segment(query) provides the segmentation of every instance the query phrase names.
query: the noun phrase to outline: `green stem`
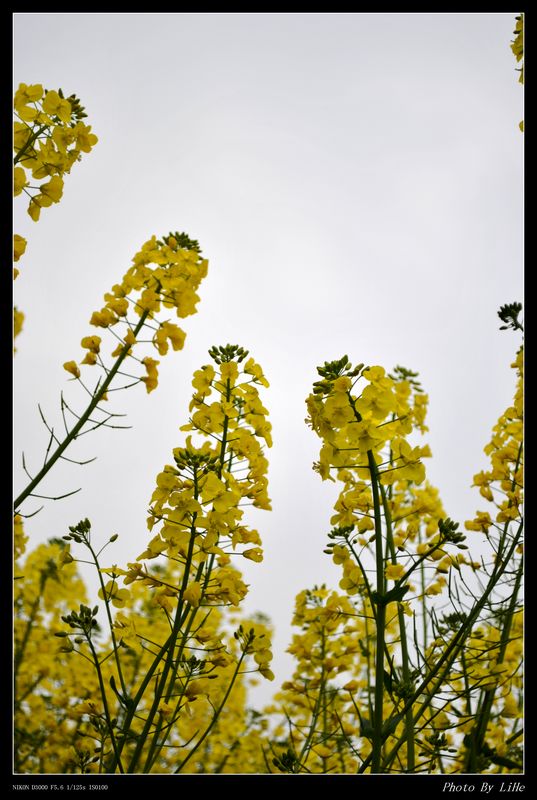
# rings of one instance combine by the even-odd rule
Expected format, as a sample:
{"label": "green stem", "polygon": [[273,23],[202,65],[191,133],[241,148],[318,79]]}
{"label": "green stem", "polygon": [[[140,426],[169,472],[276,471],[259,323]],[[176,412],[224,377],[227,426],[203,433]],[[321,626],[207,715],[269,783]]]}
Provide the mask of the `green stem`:
{"label": "green stem", "polygon": [[466,704],[466,712],[467,716],[472,716],[472,712],[471,691],[469,682],[468,671],[465,652],[463,651],[461,654],[461,664],[464,677],[464,693]]}
{"label": "green stem", "polygon": [[[326,690],[323,694],[323,712],[322,717],[323,721],[322,736],[322,742],[324,746],[327,738],[327,703]],[[322,759],[322,770],[323,774],[326,773],[327,758],[323,754]]]}
{"label": "green stem", "polygon": [[244,649],[241,655],[233,674],[230,683],[224,696],[209,725],[197,743],[183,760],[174,772],[175,775],[180,772],[210,733],[218,720],[225,705],[239,673],[240,668],[246,654]]}
{"label": "green stem", "polygon": [[[374,714],[372,720],[373,728],[371,760],[372,764],[371,771],[375,773],[380,771],[383,738],[382,734],[383,724],[384,670],[385,629],[386,625],[386,605],[380,602],[377,607],[376,622],[375,682]],[[383,551],[382,526],[378,486],[380,481],[373,451],[368,449],[367,456],[372,488],[375,528],[376,591],[382,598],[385,593],[384,558]],[[358,422],[362,422],[362,417],[356,406],[351,394],[348,391],[347,395],[355,417]]]}
{"label": "green stem", "polygon": [[[56,462],[62,455],[69,445],[78,435],[103,397],[130,349],[130,345],[124,344],[122,350],[103,383],[98,389],[94,395],[87,408],[76,424],[50,457],[36,476],[21,493],[16,499],[14,505],[17,510],[23,502],[34,490]],[[135,338],[143,326],[150,311],[145,310],[142,315],[133,333]]]}
{"label": "green stem", "polygon": [[121,686],[124,696],[127,697],[127,690],[119,657],[119,650],[116,639],[114,629],[112,618],[106,592],[104,582],[100,568],[98,558],[88,540],[86,538],[86,545],[90,551],[96,567],[103,596],[111,635],[116,665]]}
{"label": "green stem", "polygon": [[124,774],[124,771],[117,748],[117,744],[114,733],[106,695],[102,673],[99,661],[93,643],[89,634],[85,635],[91,650],[94,663],[98,678],[101,695],[103,702],[103,706],[111,742],[120,772]]}
{"label": "green stem", "polygon": [[[375,773],[380,772],[381,756],[383,740],[382,735],[383,719],[384,677],[384,654],[386,615],[386,605],[382,602],[377,605],[376,626],[375,681],[375,688],[372,745],[372,764],[371,771]],[[373,452],[370,449],[367,453],[372,489],[375,525],[376,590],[381,597],[385,594],[384,560],[381,515],[378,485],[378,473]]]}
{"label": "green stem", "polygon": [[[179,652],[174,660],[174,653],[182,627],[189,612],[188,608],[183,615],[183,596],[188,584],[196,534],[196,512],[193,516],[191,528],[191,534],[178,601],[178,605],[166,663],[160,680],[157,684],[155,691],[155,697],[135,752],[129,766],[129,772],[133,771],[135,765],[140,755],[159,703],[165,692],[167,681],[168,685],[165,697],[167,703],[171,696],[178,669],[178,661],[185,645],[187,636],[197,611],[193,609],[189,626],[183,631],[179,645]],[[147,758],[144,767],[144,772],[148,771],[166,741],[168,733],[159,744],[158,739],[162,727],[160,723],[156,726]],[[194,471],[194,497],[198,500],[199,494],[197,471]],[[197,567],[196,581],[200,578],[205,561]],[[224,453],[227,440],[224,433]],[[170,681],[167,680],[171,670]]]}
{"label": "green stem", "polygon": [[368,707],[371,708],[372,682],[371,655],[369,624],[369,620],[367,615],[365,615],[364,623],[365,631],[366,650],[367,656],[366,664],[367,684]]}
{"label": "green stem", "polygon": [[[428,644],[428,633],[427,612],[426,593],[425,561],[422,561],[420,565],[421,602],[422,626],[422,637],[423,639],[422,644],[424,660],[426,663],[426,655]],[[421,544],[421,529],[419,535],[419,544]]]}
{"label": "green stem", "polygon": [[[160,662],[167,652],[173,641],[173,634],[171,634],[161,647],[145,675],[135,696],[132,701],[132,705],[126,716],[121,729],[126,733],[130,728],[131,722],[135,715],[139,704]],[[108,772],[114,773],[117,765],[117,760],[115,757],[111,762]],[[123,736],[118,748],[118,754],[121,755],[127,736]]]}
{"label": "green stem", "polygon": [[[176,642],[177,652],[172,669],[172,673],[168,682],[168,686],[166,694],[164,698],[164,703],[169,703],[172,695],[176,680],[181,657],[185,648],[189,633],[197,614],[198,609],[194,607],[191,611],[190,618],[181,636],[180,642]],[[159,755],[167,739],[170,730],[170,726],[168,726],[161,741],[159,743],[158,738],[162,730],[162,719],[160,719],[156,727],[148,754],[144,766],[143,772],[146,773],[150,771],[156,759]],[[176,703],[176,711],[178,710],[183,696],[190,678],[189,677],[183,687],[183,690]],[[179,626],[181,631],[186,616],[184,616]]]}
{"label": "green stem", "polygon": [[[172,693],[178,670],[180,657],[185,647],[188,635],[198,610],[193,608],[190,620],[182,635],[181,640],[175,662],[172,666],[172,672],[165,697],[165,702],[169,702]],[[148,755],[144,767],[144,772],[148,771],[161,751],[168,735],[167,732],[159,744],[158,739],[162,726],[160,722],[156,727]],[[221,478],[226,458],[226,453],[229,424],[229,417],[225,414],[217,474]],[[208,584],[214,561],[214,555],[212,555],[206,572],[203,589],[204,594]],[[226,380],[226,402],[231,399],[231,388],[230,379]],[[180,598],[188,583],[189,572],[186,568],[183,577],[183,585]],[[197,569],[196,580],[200,579],[205,561]],[[195,497],[198,498],[197,479],[194,474],[195,490]],[[188,608],[185,616],[178,625],[180,630],[188,614]],[[193,537],[190,542],[193,543]]]}
{"label": "green stem", "polygon": [[301,764],[307,757],[309,750],[311,747],[311,741],[315,731],[321,708],[322,697],[324,693],[325,683],[325,668],[324,664],[325,648],[325,644],[324,629],[321,638],[321,673],[319,685],[319,689],[312,714],[312,718],[308,733],[300,753],[297,760]]}
{"label": "green stem", "polygon": [[29,148],[31,146],[32,146],[39,136],[45,129],[49,127],[47,124],[43,125],[30,135],[28,139],[18,152],[14,159],[14,166],[18,163]]}
{"label": "green stem", "polygon": [[[227,439],[229,424],[229,418],[226,414],[224,417],[223,430],[220,451],[220,456],[219,458],[220,462],[217,474],[218,478],[221,478],[224,466],[227,443]],[[231,398],[231,389],[230,380],[229,377],[226,381],[226,395],[225,393],[226,402],[229,402]]]}
{"label": "green stem", "polygon": [[[193,555],[193,550],[196,531],[195,526],[196,514],[194,514],[191,529],[191,537],[183,574],[183,579],[178,599],[178,604],[172,632],[158,653],[133,700],[132,707],[125,720],[123,730],[128,730],[140,701],[144,694],[149,682],[162,658],[166,657],[166,662],[161,676],[155,688],[155,696],[143,729],[128,767],[128,773],[133,772],[140,756],[160,701],[164,694],[168,682],[166,697],[170,699],[178,668],[177,656],[174,660],[174,654],[178,641],[179,634],[186,618],[183,612],[183,605],[182,598],[190,576],[190,567]],[[151,746],[144,767],[144,771],[150,769],[166,741],[167,734],[159,744],[158,740],[162,727],[159,723],[154,731]],[[217,474],[220,478],[224,467],[229,420],[226,415],[224,420],[223,433],[220,449],[220,462]],[[206,574],[204,584],[204,591],[208,583],[209,576],[214,560],[212,555]],[[229,378],[226,385],[226,399],[230,400],[231,388]],[[181,652],[184,647],[188,630],[183,633],[180,646]],[[198,498],[197,477],[194,474],[195,490],[195,497]],[[198,567],[197,581],[200,577],[205,562]],[[125,738],[120,745],[120,752],[123,745]],[[190,623],[194,622],[193,614]]]}
{"label": "green stem", "polygon": [[[406,628],[402,606],[398,602],[398,618],[401,646],[403,680],[407,686],[410,681],[410,664]],[[407,744],[407,772],[413,772],[415,767],[415,750],[413,716],[412,708],[408,708],[405,717],[405,724]],[[386,525],[387,539],[387,543],[390,555],[393,563],[397,563],[395,547],[393,537],[393,531],[391,513],[383,484],[379,483]]]}
{"label": "green stem", "polygon": [[[172,667],[175,648],[181,625],[183,608],[183,596],[188,584],[196,534],[196,528],[195,524],[198,512],[194,512],[191,527],[191,533],[182,582],[179,594],[174,622],[165,664],[160,678],[157,682],[153,702],[142,731],[139,737],[137,745],[128,767],[128,773],[133,772],[140,756],[161,699],[164,694],[169,673]],[[196,471],[194,473],[194,483],[197,483]],[[196,500],[198,495],[196,488],[195,493]],[[158,735],[158,728],[154,734]]]}
{"label": "green stem", "polygon": [[[167,664],[170,664],[170,653],[172,661],[180,627],[183,621],[182,614],[182,602],[179,598],[173,630],[168,638],[160,649],[145,676],[132,702],[132,706],[125,719],[123,728],[124,732],[129,729],[139,704],[161,660],[168,654]],[[187,554],[187,561],[185,565],[183,576],[183,584],[180,594],[181,599],[187,583],[190,570],[190,562]],[[145,736],[139,741],[128,770],[138,759],[145,740]],[[189,552],[191,556],[195,535],[195,516],[194,514],[191,530],[191,539],[189,545]],[[155,711],[163,693],[159,693],[157,684],[155,699],[152,707]],[[126,736],[120,744],[120,754],[126,740]],[[111,772],[115,770],[115,760],[111,765]],[[157,725],[157,736],[160,729]],[[155,716],[153,712],[151,719]],[[152,746],[150,753],[154,750]],[[194,481],[197,482],[197,476]]]}

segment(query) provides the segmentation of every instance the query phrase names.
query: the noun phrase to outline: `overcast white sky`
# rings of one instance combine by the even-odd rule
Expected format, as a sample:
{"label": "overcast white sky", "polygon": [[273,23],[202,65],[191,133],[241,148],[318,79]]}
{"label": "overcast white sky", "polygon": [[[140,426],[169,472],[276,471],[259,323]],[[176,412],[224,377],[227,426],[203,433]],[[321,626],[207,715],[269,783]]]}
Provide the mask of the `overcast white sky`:
{"label": "overcast white sky", "polygon": [[[14,14],[15,80],[78,94],[100,143],[67,176],[63,200],[33,223],[17,201],[15,230],[29,239],[14,297],[27,317],[15,361],[15,456],[24,450],[31,469],[42,461],[46,441],[36,403],[58,424],[60,389],[73,398],[62,363],[81,357],[80,338],[92,332],[87,320],[146,239],[182,229],[199,240],[210,264],[197,315],[186,320],[186,350],[162,358],[159,389],[148,397],[142,385],[119,395],[115,408],[128,413],[132,431],[101,431],[82,440],[70,457],[99,457],[91,466],[55,470],[44,488],[52,494],[83,486],[82,493],[51,504],[26,524],[33,543],[64,534],[69,525],[88,515],[102,540],[119,532],[107,563],[133,561],[148,540],[144,520],[155,477],[183,439],[193,370],[208,362],[207,350],[213,343],[240,342],[263,365],[272,387],[263,395],[274,427],[274,446],[269,455],[273,511],[251,514],[264,540],[265,561],[245,566],[251,588],[246,608],[267,612],[276,624],[275,655],[277,682],[286,677],[291,660],[282,654],[289,640],[293,598],[301,589],[326,580],[336,586],[340,572],[323,552],[335,490],[310,470],[319,442],[304,423],[305,404],[318,364],[346,353],[353,361],[392,367],[399,363],[418,371],[430,397],[428,478],[439,487],[448,515],[462,523],[480,506],[471,476],[486,464],[482,449],[499,414],[511,400],[514,382],[509,365],[519,342],[514,333],[498,331],[497,308],[522,296],[522,92],[510,47],[516,10],[511,14],[278,14],[52,14]],[[24,484],[17,459],[16,488]]]}

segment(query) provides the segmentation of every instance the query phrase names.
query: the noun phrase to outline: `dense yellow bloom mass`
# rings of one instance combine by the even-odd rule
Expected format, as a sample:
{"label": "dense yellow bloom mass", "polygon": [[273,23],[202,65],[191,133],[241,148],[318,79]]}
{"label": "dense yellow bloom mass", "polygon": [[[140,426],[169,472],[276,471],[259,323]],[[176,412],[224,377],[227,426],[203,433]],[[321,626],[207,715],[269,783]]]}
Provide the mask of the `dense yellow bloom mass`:
{"label": "dense yellow bloom mass", "polygon": [[[125,566],[102,567],[102,551],[119,537],[112,534],[104,545],[87,518],[70,527],[66,534],[28,552],[24,515],[14,516],[14,767],[16,773],[363,773],[520,774],[523,770],[523,348],[512,365],[518,375],[514,400],[497,421],[485,450],[490,463],[473,478],[486,507],[465,523],[471,539],[480,542],[479,559],[472,556],[458,525],[446,516],[437,490],[427,482],[423,460],[432,453],[414,437],[426,431],[427,399],[413,373],[399,366],[389,375],[382,366],[352,367],[347,357],[323,365],[307,403],[309,424],[321,440],[318,475],[340,484],[325,552],[340,570],[339,592],[317,585],[298,594],[292,623],[296,629],[288,650],[297,666],[262,714],[249,708],[247,690],[260,677],[273,681],[270,624],[261,613],[244,618],[239,610],[249,588],[236,564],[263,561],[262,537],[250,524],[251,508],[270,509],[265,448],[272,446],[272,429],[258,389],[269,385],[260,366],[238,345],[211,348],[212,363],[195,371],[186,439],[156,477],[147,520],[150,535],[142,554]],[[82,337],[83,365],[102,369],[106,376],[63,443],[52,434],[40,481],[54,440],[58,445],[52,464],[89,421],[116,374],[144,383],[148,393],[157,387],[159,361],[141,351],[144,344],[162,356],[184,347],[185,331],[165,317],[169,308],[179,319],[195,313],[199,286],[208,269],[196,243],[178,232],[146,242],[89,323],[115,338],[114,365],[106,365],[102,336]],[[70,166],[97,143],[77,98],[22,83],[16,93],[14,195],[30,197],[28,213],[37,222],[42,208],[60,201]],[[99,583],[98,603],[90,607],[76,562],[93,563]],[[522,329],[517,302],[501,308],[503,328]],[[523,15],[518,17],[512,49],[518,62],[523,60]],[[135,377],[119,369],[128,357],[146,372]],[[83,386],[80,365],[71,359],[62,366]],[[14,262],[25,254],[26,240],[14,235]],[[14,334],[20,331],[24,315],[15,309]],[[21,497],[33,496],[34,479]]]}
{"label": "dense yellow bloom mass", "polygon": [[[68,612],[71,606],[85,601],[85,587],[76,572],[76,565],[70,563],[59,570],[58,561],[63,549],[63,541],[34,548],[23,562],[16,562],[14,591],[15,607],[14,652],[15,708],[15,772],[72,772],[73,746],[77,745],[76,728],[73,724],[72,707],[80,693],[96,691],[96,682],[86,662],[78,665],[73,671],[65,654],[59,652],[60,641],[52,636],[60,623],[60,615]],[[18,545],[15,556],[21,558],[23,547]]]}
{"label": "dense yellow bloom mass", "polygon": [[[31,554],[20,568],[26,581],[20,587],[26,599],[20,611],[18,720],[22,731],[18,747],[19,768],[28,771],[104,771],[151,772],[198,771],[200,762],[219,771],[237,771],[241,756],[228,752],[237,749],[242,732],[252,725],[245,707],[247,675],[258,675],[272,681],[270,631],[263,619],[230,619],[227,609],[237,609],[249,589],[231,560],[242,557],[259,562],[262,556],[260,535],[244,521],[245,505],[270,508],[263,444],[271,429],[256,386],[268,384],[259,366],[250,358],[247,371],[241,366],[247,354],[240,347],[228,346],[210,352],[217,365],[199,371],[211,380],[204,383],[205,397],[210,397],[216,435],[209,437],[191,416],[185,446],[174,449],[174,466],[167,465],[157,477],[148,523],[153,536],[138,560],[125,568],[100,566],[92,541],[91,523],[84,519],[61,540],[40,551],[38,572],[29,571],[37,555]],[[87,605],[76,574],[76,560],[84,557],[79,548],[85,547],[99,570],[101,585],[98,595],[107,611]],[[49,683],[30,684],[34,664],[26,661],[26,654],[40,646],[42,662],[50,661],[47,674],[55,687],[50,703],[45,696]],[[25,550],[21,517],[16,517],[15,540],[19,555]],[[51,607],[50,579],[66,588],[65,601],[59,588],[57,605]],[[86,337],[82,343],[89,353],[100,353],[100,337]],[[200,411],[205,403],[198,393],[198,372],[193,381],[195,391],[191,408]],[[58,738],[43,745],[47,729],[58,729]],[[210,730],[211,757],[203,745]],[[261,751],[253,760],[257,767],[261,762]],[[154,671],[158,680],[146,682]],[[66,363],[69,372],[78,367]],[[109,635],[102,634],[110,622]],[[128,694],[133,704],[124,704]]]}
{"label": "dense yellow bloom mass", "polygon": [[[432,606],[463,568],[486,571],[482,581],[503,567],[471,560],[456,525],[447,521],[436,489],[425,482],[415,483],[406,471],[410,460],[424,456],[427,448],[409,444],[399,428],[366,460],[334,467],[336,478],[342,485],[328,551],[342,572],[340,592],[317,586],[298,594],[293,622],[297,629],[289,648],[297,667],[262,715],[246,710],[248,673],[272,680],[270,631],[263,619],[237,620],[237,610],[248,589],[232,560],[238,557],[260,560],[260,534],[245,523],[243,503],[269,508],[263,448],[271,429],[256,388],[267,383],[262,371],[236,347],[211,350],[215,363],[195,372],[186,443],[173,451],[173,461],[157,475],[148,522],[152,537],[136,562],[104,569],[99,597],[105,601],[112,626],[110,634],[92,634],[95,625],[106,626],[106,613],[88,607],[75,569],[81,543],[91,544],[89,522],[70,528],[70,544],[55,542],[37,549],[16,567],[17,613],[17,766],[22,771],[92,772],[157,772],[346,773],[386,771],[517,773],[521,770],[522,610],[516,601],[520,572],[522,388],[523,352],[516,354],[518,382],[513,403],[500,418],[487,448],[492,470],[480,472],[476,485],[490,488],[495,513],[478,512],[474,529],[491,538],[494,550],[511,547],[510,569],[516,588],[487,595],[459,647],[454,647],[468,615],[455,604]],[[405,402],[371,427],[389,427],[394,413],[411,415],[419,389],[400,373],[390,380],[380,369],[366,373]],[[342,427],[352,424],[343,404],[329,404],[330,420],[319,402],[312,404],[324,441],[333,442]],[[352,385],[344,374],[323,387],[323,399],[341,393],[355,409]],[[21,518],[15,519],[15,542],[19,559],[26,548]],[[100,337],[88,337],[82,342],[89,353],[99,353]],[[381,571],[374,568],[381,510]],[[426,403],[421,402],[416,427],[424,429]],[[380,767],[374,765],[375,741],[380,741]],[[395,480],[382,482],[392,463]],[[382,695],[378,690],[380,656],[382,668]],[[92,663],[94,649],[101,676]],[[467,709],[482,708],[478,717]],[[110,719],[121,720],[116,731]]]}

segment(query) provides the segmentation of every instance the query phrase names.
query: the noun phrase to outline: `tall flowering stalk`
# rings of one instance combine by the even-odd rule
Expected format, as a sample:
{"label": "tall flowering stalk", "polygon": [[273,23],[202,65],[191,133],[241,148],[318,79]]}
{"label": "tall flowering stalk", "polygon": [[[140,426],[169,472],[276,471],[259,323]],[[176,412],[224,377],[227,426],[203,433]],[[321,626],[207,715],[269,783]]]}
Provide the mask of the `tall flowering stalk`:
{"label": "tall flowering stalk", "polygon": [[[343,587],[352,590],[363,582],[366,587],[376,633],[373,688],[374,694],[371,704],[372,771],[380,771],[383,746],[387,736],[384,708],[385,692],[387,614],[390,604],[400,604],[409,588],[408,579],[422,559],[415,559],[407,551],[404,543],[397,552],[394,543],[392,504],[386,491],[398,480],[420,484],[424,480],[425,472],[421,458],[429,453],[427,448],[413,447],[406,441],[414,420],[421,424],[425,406],[424,397],[416,392],[413,405],[409,403],[410,394],[408,382],[397,382],[388,376],[382,367],[364,368],[363,363],[353,369],[346,356],[317,369],[321,377],[307,401],[310,425],[323,441],[317,468],[323,478],[331,478],[333,470],[344,486],[335,507],[338,512],[332,520],[339,526],[333,533],[334,544],[339,539],[338,557],[344,561],[350,560],[352,565],[344,579]],[[350,550],[358,541],[350,542],[350,535],[355,529],[358,535],[368,532],[373,548],[374,570],[367,568],[359,554]],[[403,652],[407,652],[405,626],[401,630]],[[409,729],[409,748],[412,749],[412,735]],[[357,384],[363,387],[360,393],[354,392]],[[368,541],[362,546],[368,549]]]}
{"label": "tall flowering stalk", "polygon": [[[103,569],[92,541],[91,524],[86,520],[72,527],[64,539],[86,547],[101,576],[100,598],[104,600],[111,639],[103,648],[95,637],[97,608],[82,607],[62,618],[75,633],[57,633],[68,642],[63,647],[93,663],[99,688],[92,700],[94,707],[84,706],[104,737],[98,751],[102,770],[114,772],[188,771],[193,759],[219,725],[242,675],[255,671],[272,681],[270,631],[262,620],[243,621],[232,635],[221,619],[226,609],[238,607],[248,590],[233,559],[262,560],[261,537],[243,521],[244,505],[270,509],[263,445],[271,445],[270,426],[256,386],[268,384],[260,368],[241,347],[227,345],[210,351],[217,366],[206,365],[194,374],[190,422],[182,428],[199,434],[205,442],[196,444],[190,434],[183,446],[173,450],[174,465],[167,465],[157,477],[157,486],[152,497],[148,525],[153,535],[143,553],[125,569],[114,566]],[[147,636],[138,629],[138,614],[131,598],[132,589],[157,611],[161,621]],[[184,738],[194,712],[200,724],[189,738]],[[134,671],[131,651],[142,650],[143,662]],[[113,606],[127,609],[113,618]],[[63,561],[74,560],[69,550]]]}
{"label": "tall flowering stalk", "polygon": [[[340,585],[353,600],[351,612],[334,594],[329,607],[348,622],[339,635],[349,646],[346,662],[332,659],[331,677],[348,674],[325,688],[337,713],[321,752],[335,770],[355,760],[358,771],[459,771],[478,762],[463,754],[472,746],[469,731],[476,722],[475,708],[479,706],[479,732],[486,729],[483,699],[476,699],[485,690],[492,709],[491,674],[506,672],[501,666],[511,632],[520,628],[517,615],[519,583],[511,578],[520,532],[518,528],[511,541],[506,534],[494,548],[505,555],[492,567],[471,558],[458,525],[447,519],[435,489],[426,483],[422,458],[430,454],[428,447],[412,445],[408,440],[413,427],[423,431],[427,399],[412,372],[399,367],[391,377],[380,367],[352,367],[346,357],[318,368],[321,377],[308,400],[309,423],[324,442],[315,468],[324,479],[336,479],[342,484],[327,550],[344,573]],[[508,622],[495,648],[491,646],[491,629],[481,649],[474,643],[490,628],[490,613],[507,614]],[[294,741],[283,762],[310,770],[303,749],[297,754]],[[342,705],[341,694],[352,691],[350,699],[355,710],[354,731],[358,739],[343,734],[349,725],[349,707]],[[518,513],[513,486],[500,511],[501,521]],[[310,612],[310,625],[321,625],[326,611]],[[476,582],[479,572],[487,573],[478,591],[464,588]],[[499,764],[491,746],[484,745],[488,763]],[[322,657],[316,686],[323,682],[327,661]],[[511,433],[521,431],[512,421],[517,405],[508,412]],[[517,769],[518,761],[504,758],[503,767]],[[338,743],[338,749],[326,750],[328,740]],[[332,645],[326,645],[326,628],[321,637],[326,653]],[[512,659],[516,659],[517,647],[512,645]],[[484,646],[494,659],[484,657]],[[517,455],[513,446],[506,457]]]}
{"label": "tall flowering stalk", "polygon": [[[115,415],[101,406],[111,391],[118,391],[143,381],[148,393],[158,386],[158,360],[143,353],[156,351],[163,357],[171,348],[176,351],[183,348],[186,333],[166,317],[166,312],[173,309],[177,317],[184,318],[195,313],[199,298],[197,291],[208,270],[208,261],[202,257],[198,242],[189,238],[185,233],[168,234],[159,240],[154,236],[142,246],[120,283],[114,285],[111,292],[105,294],[103,307],[92,314],[90,324],[106,333],[115,345],[107,359],[101,351],[102,339],[100,335],[88,335],[80,341],[85,354],[78,364],[75,360],[65,362],[64,367],[82,387],[90,399],[85,409],[80,412],[73,411],[62,396],[60,406],[66,435],[61,439],[43,418],[50,435],[50,440],[43,466],[35,476],[28,474],[30,481],[14,501],[17,511],[26,498],[33,496],[38,486],[59,459],[66,458],[65,451],[77,437],[95,428],[111,425]],[[84,370],[99,369],[100,375],[93,389],[88,388],[82,378],[81,366]],[[134,373],[125,369],[125,364],[134,364]],[[141,365],[143,372],[141,376],[138,371]]]}

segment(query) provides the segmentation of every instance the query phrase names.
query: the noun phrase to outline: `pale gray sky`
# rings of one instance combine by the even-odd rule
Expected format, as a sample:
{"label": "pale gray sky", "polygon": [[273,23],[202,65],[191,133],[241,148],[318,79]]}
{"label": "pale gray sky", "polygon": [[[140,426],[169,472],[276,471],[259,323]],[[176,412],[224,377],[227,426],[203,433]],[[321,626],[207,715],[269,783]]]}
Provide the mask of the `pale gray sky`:
{"label": "pale gray sky", "polygon": [[[73,397],[62,362],[81,358],[80,338],[92,332],[88,317],[129,266],[133,254],[152,235],[182,229],[199,240],[211,266],[197,315],[185,321],[186,350],[162,358],[159,389],[148,397],[142,385],[117,397],[116,408],[128,413],[133,430],[89,434],[70,456],[99,458],[86,468],[56,469],[44,488],[52,494],[83,486],[76,496],[49,505],[26,525],[33,543],[64,534],[67,526],[88,515],[102,540],[117,532],[121,537],[109,551],[109,563],[133,560],[146,545],[146,511],[156,475],[185,436],[177,428],[186,421],[192,371],[208,361],[207,350],[213,343],[240,342],[263,366],[272,386],[263,396],[274,427],[274,447],[269,453],[273,511],[250,515],[264,540],[265,561],[244,566],[251,588],[246,608],[266,611],[274,620],[277,683],[286,676],[290,661],[285,655],[294,596],[304,587],[327,580],[335,586],[340,574],[323,552],[335,492],[311,470],[319,442],[304,423],[306,400],[319,363],[347,353],[352,360],[392,367],[398,363],[418,371],[430,396],[428,477],[440,490],[448,514],[462,524],[481,504],[471,476],[486,464],[482,449],[500,412],[510,403],[515,380],[509,366],[519,342],[515,335],[498,331],[497,307],[522,297],[522,92],[510,47],[516,11],[511,14],[277,14],[55,14],[15,13],[15,82],[38,83],[80,96],[100,142],[66,178],[64,197],[34,224],[17,201],[15,230],[29,239],[15,288],[16,302],[27,316],[15,361],[16,454],[24,449],[31,469],[41,461],[47,441],[37,411],[38,401],[54,423],[59,422],[59,390]],[[16,485],[24,485],[17,461]]]}

